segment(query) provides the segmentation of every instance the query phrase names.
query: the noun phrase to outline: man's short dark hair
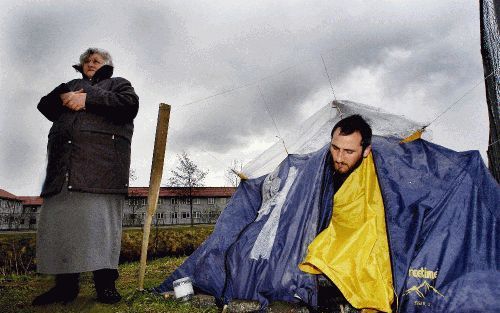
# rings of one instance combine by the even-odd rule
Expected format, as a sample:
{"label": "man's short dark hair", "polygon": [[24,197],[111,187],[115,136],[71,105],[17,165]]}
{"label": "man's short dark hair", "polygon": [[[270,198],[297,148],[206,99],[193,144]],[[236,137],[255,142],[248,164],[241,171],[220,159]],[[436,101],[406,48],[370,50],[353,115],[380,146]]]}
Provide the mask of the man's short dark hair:
{"label": "man's short dark hair", "polygon": [[349,135],[357,131],[361,133],[362,139],[361,143],[363,150],[371,144],[372,131],[370,125],[365,121],[361,115],[355,114],[342,119],[338,122],[336,124],[333,128],[331,132],[332,139],[334,133],[337,128],[340,128],[340,135]]}

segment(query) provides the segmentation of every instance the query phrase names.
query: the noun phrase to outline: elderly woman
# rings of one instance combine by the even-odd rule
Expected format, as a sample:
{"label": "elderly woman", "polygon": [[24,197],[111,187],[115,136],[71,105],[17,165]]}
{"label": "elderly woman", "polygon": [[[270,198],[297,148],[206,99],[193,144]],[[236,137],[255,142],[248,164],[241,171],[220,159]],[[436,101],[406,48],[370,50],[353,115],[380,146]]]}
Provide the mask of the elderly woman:
{"label": "elderly woman", "polygon": [[39,273],[55,275],[55,286],[33,300],[33,305],[42,305],[59,302],[67,303],[75,299],[79,291],[79,273],[92,271],[98,302],[113,303],[120,301],[121,297],[115,288],[121,241],[122,207],[128,186],[133,121],[138,111],[138,97],[129,81],[119,77],[112,78],[113,64],[109,53],[101,49],[89,48],[81,55],[79,64],[72,66],[84,76],[62,84],[40,100],[37,108],[53,124],[48,135],[48,162],[46,176],[41,195],[44,199],[37,236],[37,265]]}

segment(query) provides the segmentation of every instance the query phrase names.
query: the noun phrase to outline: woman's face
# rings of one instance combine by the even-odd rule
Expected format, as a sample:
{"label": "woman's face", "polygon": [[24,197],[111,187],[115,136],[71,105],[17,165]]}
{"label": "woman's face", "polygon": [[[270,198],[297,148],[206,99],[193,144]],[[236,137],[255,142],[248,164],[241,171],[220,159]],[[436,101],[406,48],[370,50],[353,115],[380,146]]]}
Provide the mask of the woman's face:
{"label": "woman's face", "polygon": [[100,54],[96,53],[95,53],[89,56],[84,62],[83,67],[83,72],[86,77],[90,79],[92,79],[96,71],[101,68],[104,64],[105,63],[104,59]]}

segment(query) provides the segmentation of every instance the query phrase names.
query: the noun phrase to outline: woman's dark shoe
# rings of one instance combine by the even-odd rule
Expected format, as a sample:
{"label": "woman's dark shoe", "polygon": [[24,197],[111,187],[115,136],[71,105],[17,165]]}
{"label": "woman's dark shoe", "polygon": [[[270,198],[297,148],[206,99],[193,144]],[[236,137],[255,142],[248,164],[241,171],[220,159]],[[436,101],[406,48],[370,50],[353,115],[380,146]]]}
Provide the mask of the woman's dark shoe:
{"label": "woman's dark shoe", "polygon": [[101,269],[93,272],[93,277],[96,291],[97,295],[97,301],[108,304],[113,304],[119,302],[122,298],[116,289],[115,282],[119,275],[117,269]]}
{"label": "woman's dark shoe", "polygon": [[112,304],[116,303],[120,301],[122,297],[121,296],[116,289],[117,288],[111,287],[113,288],[106,288],[99,290],[97,290],[97,301],[102,302],[100,303]]}
{"label": "woman's dark shoe", "polygon": [[77,296],[79,292],[79,288],[78,281],[79,274],[60,274],[56,276],[56,285],[52,288],[46,292],[38,296],[32,301],[32,305],[35,306],[47,305],[57,303],[61,303],[66,304],[73,301]]}

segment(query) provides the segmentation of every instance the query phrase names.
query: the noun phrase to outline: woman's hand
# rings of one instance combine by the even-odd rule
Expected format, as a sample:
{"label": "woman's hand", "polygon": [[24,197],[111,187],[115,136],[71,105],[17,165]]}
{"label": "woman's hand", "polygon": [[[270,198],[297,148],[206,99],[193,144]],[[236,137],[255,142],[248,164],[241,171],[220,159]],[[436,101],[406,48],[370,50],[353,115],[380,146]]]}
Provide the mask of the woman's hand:
{"label": "woman's hand", "polygon": [[77,111],[84,110],[85,108],[86,94],[83,89],[78,90],[73,92],[69,92],[61,94],[60,97],[63,103],[63,105],[67,107],[72,110]]}

